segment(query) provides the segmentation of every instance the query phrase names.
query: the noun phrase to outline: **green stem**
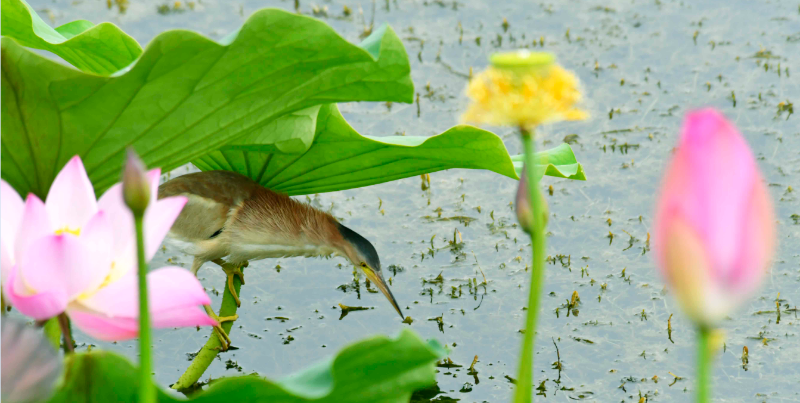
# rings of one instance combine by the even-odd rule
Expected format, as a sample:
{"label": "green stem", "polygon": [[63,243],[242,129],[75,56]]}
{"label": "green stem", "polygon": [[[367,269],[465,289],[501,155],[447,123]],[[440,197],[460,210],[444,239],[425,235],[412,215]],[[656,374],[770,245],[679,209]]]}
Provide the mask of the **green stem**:
{"label": "green stem", "polygon": [[44,335],[54,348],[57,352],[61,345],[60,342],[62,332],[60,329],[59,318],[51,318],[46,321],[43,327]]}
{"label": "green stem", "polygon": [[[208,340],[195,357],[185,372],[176,383],[172,385],[173,389],[181,391],[190,391],[220,352],[221,344],[213,329]],[[238,308],[228,288],[226,283],[224,289],[221,307],[218,313],[220,317],[232,316],[236,314]],[[234,288],[241,299],[241,280],[236,276],[234,276]],[[220,324],[226,333],[230,334],[233,324],[231,321]],[[244,272],[244,267],[240,269]]]}
{"label": "green stem", "polygon": [[138,263],[139,314],[139,339],[140,361],[140,393],[139,391],[140,402],[148,403],[152,403],[156,402],[156,390],[151,378],[152,370],[151,337],[150,315],[148,304],[147,275],[147,267],[145,255],[143,228],[143,214],[134,211],[134,217],[137,241]]}
{"label": "green stem", "polygon": [[69,320],[66,314],[62,312],[62,313],[57,316],[57,321],[63,335],[63,347],[65,354],[70,354],[74,352],[74,346],[71,335],[71,331],[70,327]]}
{"label": "green stem", "polygon": [[541,214],[543,210],[542,200],[538,186],[539,181],[535,171],[536,163],[534,151],[533,133],[521,127],[525,156],[525,173],[531,206],[531,210],[533,218],[533,227],[531,231],[531,238],[533,253],[531,281],[528,300],[528,306],[517,385],[514,398],[514,403],[526,403],[532,401],[533,379],[533,368],[534,362],[533,355],[535,342],[537,318],[539,309],[539,301],[543,286],[544,274],[544,257],[545,249],[544,224]]}
{"label": "green stem", "polygon": [[698,332],[697,375],[697,403],[707,403],[711,401],[710,396],[711,384],[711,369],[713,358],[713,353],[710,341],[712,333],[712,329],[705,327],[699,327]]}

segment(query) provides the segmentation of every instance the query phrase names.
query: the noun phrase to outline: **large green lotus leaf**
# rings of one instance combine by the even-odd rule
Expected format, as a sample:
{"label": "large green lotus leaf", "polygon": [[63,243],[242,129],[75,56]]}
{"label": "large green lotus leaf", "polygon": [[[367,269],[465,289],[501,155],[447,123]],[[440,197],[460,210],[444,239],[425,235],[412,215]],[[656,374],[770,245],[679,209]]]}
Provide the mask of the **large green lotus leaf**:
{"label": "large green lotus leaf", "polygon": [[[343,349],[335,356],[279,381],[271,381],[255,376],[246,376],[226,378],[213,382],[209,388],[192,398],[192,402],[220,402],[227,401],[239,403],[258,402],[282,403],[287,402],[372,402],[381,403],[408,402],[412,391],[435,384],[435,361],[447,355],[444,349],[437,341],[424,342],[410,330],[403,330],[396,339],[378,336],[363,340]],[[78,353],[68,359],[65,382],[50,402],[54,403],[69,402],[138,402],[138,371],[123,357],[108,352]],[[177,402],[184,401],[159,390],[159,402]]]}
{"label": "large green lotus leaf", "polygon": [[2,0],[2,10],[0,30],[3,36],[14,38],[19,43],[25,46],[49,51],[59,56],[80,70],[101,75],[109,75],[127,66],[137,58],[142,52],[141,46],[131,37],[110,22],[97,25],[85,20],[79,20],[68,23],[54,29],[44,22],[24,0]]}
{"label": "large green lotus leaf", "polygon": [[[366,186],[437,171],[454,168],[486,169],[516,179],[521,168],[521,156],[510,157],[501,139],[493,133],[471,126],[459,125],[433,137],[408,136],[374,137],[360,135],[344,119],[335,105],[325,105],[303,111],[304,119],[300,122],[295,118],[283,117],[294,130],[310,133],[316,132],[311,147],[299,153],[287,152],[271,145],[243,139],[193,161],[200,170],[228,170],[242,173],[271,189],[294,195],[327,192]],[[539,174],[585,181],[584,173],[568,144],[563,144],[555,148],[538,153],[537,157],[542,163],[536,167]],[[316,120],[307,117],[319,111]]]}
{"label": "large green lotus leaf", "polygon": [[281,148],[298,150],[309,143],[302,133],[274,134],[272,122],[280,116],[320,104],[343,101],[412,101],[413,85],[409,76],[410,68],[404,46],[391,28],[385,25],[377,29],[358,46],[348,43],[323,22],[308,17],[269,8],[254,13],[239,30],[219,43],[192,32],[177,30],[162,33],[153,40],[134,64],[106,78],[72,69],[33,53],[6,36],[2,40],[2,177],[23,195],[31,191],[43,198],[59,169],[74,155],[80,155],[98,193],[118,181],[126,147],[132,145],[147,165],[169,170],[191,161],[240,137],[258,138],[261,143],[273,142]]}

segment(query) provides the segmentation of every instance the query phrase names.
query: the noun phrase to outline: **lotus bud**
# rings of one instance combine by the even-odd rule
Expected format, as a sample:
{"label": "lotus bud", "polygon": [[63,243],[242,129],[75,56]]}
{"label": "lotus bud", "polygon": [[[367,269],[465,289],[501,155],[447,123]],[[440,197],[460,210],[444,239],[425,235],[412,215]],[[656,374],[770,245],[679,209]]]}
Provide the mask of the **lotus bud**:
{"label": "lotus bud", "polygon": [[150,182],[145,165],[135,152],[129,148],[127,152],[127,158],[123,171],[122,180],[123,196],[126,204],[134,214],[143,214],[149,203],[150,199]]}
{"label": "lotus bud", "polygon": [[719,112],[713,109],[704,109],[687,114],[678,147],[669,165],[662,185],[655,218],[654,245],[657,262],[669,286],[687,315],[700,326],[712,327],[755,291],[768,267],[776,242],[775,213],[765,184],[752,153],[745,140],[735,127]]}
{"label": "lotus bud", "polygon": [[[517,217],[521,227],[525,232],[530,234],[533,229],[533,214],[529,194],[525,167],[524,166],[520,178],[515,201]],[[546,226],[549,214],[547,204],[541,192],[537,192],[541,200],[540,205],[542,208],[541,217],[543,221],[542,227]]]}

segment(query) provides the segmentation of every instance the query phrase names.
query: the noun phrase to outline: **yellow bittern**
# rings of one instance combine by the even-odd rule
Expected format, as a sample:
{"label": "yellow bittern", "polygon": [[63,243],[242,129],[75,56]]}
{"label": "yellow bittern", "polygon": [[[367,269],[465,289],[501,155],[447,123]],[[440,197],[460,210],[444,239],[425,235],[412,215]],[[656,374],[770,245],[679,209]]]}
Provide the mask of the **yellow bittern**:
{"label": "yellow bittern", "polygon": [[[189,200],[168,233],[168,241],[178,249],[195,257],[191,269],[194,275],[204,263],[210,261],[220,265],[226,273],[228,287],[238,306],[240,302],[232,282],[234,274],[244,281],[241,269],[248,261],[269,258],[304,256],[343,256],[360,269],[382,292],[402,317],[402,312],[383,277],[377,251],[367,239],[341,224],[329,214],[264,187],[243,175],[228,171],[208,171],[179,176],[161,185],[158,192],[159,198],[183,195]],[[216,330],[225,350],[231,341],[221,327],[217,326]],[[220,321],[233,320],[237,317],[220,318],[207,306],[207,313]]]}

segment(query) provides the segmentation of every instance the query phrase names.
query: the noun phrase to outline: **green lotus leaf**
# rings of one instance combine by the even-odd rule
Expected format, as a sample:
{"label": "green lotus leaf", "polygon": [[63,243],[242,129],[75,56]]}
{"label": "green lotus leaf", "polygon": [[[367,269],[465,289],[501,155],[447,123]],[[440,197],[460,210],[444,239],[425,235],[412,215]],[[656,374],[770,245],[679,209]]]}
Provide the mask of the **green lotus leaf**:
{"label": "green lotus leaf", "polygon": [[[208,389],[191,397],[190,402],[259,402],[266,401],[274,403],[295,402],[360,402],[393,403],[408,402],[413,391],[435,384],[435,361],[447,355],[445,349],[436,341],[423,342],[413,331],[404,329],[397,338],[391,339],[384,336],[377,336],[363,340],[344,348],[333,357],[278,381],[272,381],[254,375],[224,378],[214,381]],[[109,352],[76,353],[67,359],[64,383],[49,402],[53,403],[70,402],[78,403],[101,402],[138,402],[138,370],[125,358]],[[159,389],[158,402],[179,402],[187,400],[177,398]]]}
{"label": "green lotus leaf", "polygon": [[85,20],[78,20],[53,28],[46,24],[24,0],[2,0],[2,11],[0,29],[1,35],[13,38],[23,46],[50,51],[82,71],[103,75],[109,75],[129,65],[142,53],[142,48],[135,40],[113,24],[109,23],[94,24]]}
{"label": "green lotus leaf", "polygon": [[132,65],[107,77],[78,71],[31,52],[9,37],[2,37],[2,177],[23,195],[32,192],[44,198],[56,174],[73,155],[80,155],[98,193],[118,182],[125,149],[132,145],[148,166],[171,170],[244,136],[288,150],[304,146],[304,134],[288,132],[273,137],[276,118],[320,104],[354,101],[384,101],[411,102],[413,94],[409,63],[403,44],[388,25],[381,26],[359,45],[349,44],[322,21],[272,8],[255,12],[238,31],[218,43],[193,32],[176,30],[159,34]]}
{"label": "green lotus leaf", "polygon": [[[313,143],[306,149],[296,147],[301,152],[288,151],[270,143],[260,143],[254,138],[241,139],[193,161],[200,170],[228,170],[242,173],[266,187],[292,195],[299,195],[334,191],[366,186],[432,172],[455,168],[486,169],[517,180],[522,166],[522,156],[510,157],[501,139],[494,133],[471,126],[459,125],[433,137],[411,136],[372,137],[359,134],[346,122],[334,104],[302,110],[302,121],[295,116],[286,116],[279,119],[297,133],[313,133]],[[585,181],[585,176],[569,145],[563,144],[553,149],[536,154],[542,164],[536,167],[539,174]],[[275,134],[263,133],[264,138],[272,139],[280,135],[283,124],[274,124]],[[300,136],[305,139],[312,136]]]}

